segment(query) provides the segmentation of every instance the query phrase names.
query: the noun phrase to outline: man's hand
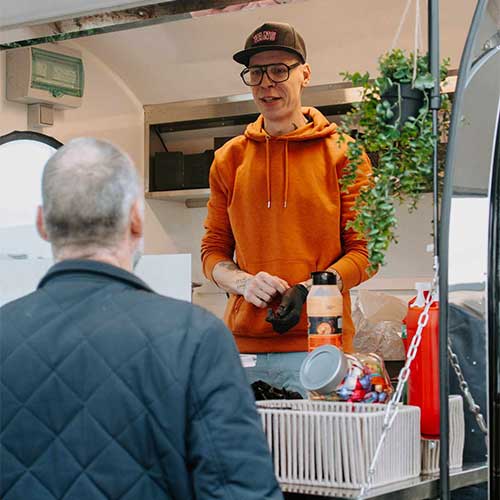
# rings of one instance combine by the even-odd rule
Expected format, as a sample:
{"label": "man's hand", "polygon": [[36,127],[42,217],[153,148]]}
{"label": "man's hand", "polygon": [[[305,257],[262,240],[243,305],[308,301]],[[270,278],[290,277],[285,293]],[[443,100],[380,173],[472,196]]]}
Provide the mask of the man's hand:
{"label": "man's hand", "polygon": [[222,261],[215,265],[212,274],[214,280],[219,287],[230,293],[242,295],[246,301],[260,308],[265,308],[272,299],[278,294],[284,294],[290,287],[286,281],[278,277],[262,271],[254,275],[248,273],[238,268],[236,264],[232,261]]}
{"label": "man's hand", "polygon": [[265,308],[272,299],[278,294],[285,294],[290,288],[286,281],[276,276],[271,275],[267,272],[261,271],[255,275],[247,278],[242,293],[246,301],[260,308]]}
{"label": "man's hand", "polygon": [[297,324],[300,319],[302,308],[306,300],[308,292],[307,288],[301,283],[290,288],[284,293],[280,304],[274,313],[270,308],[266,320],[272,324],[274,331],[281,334],[286,332]]}

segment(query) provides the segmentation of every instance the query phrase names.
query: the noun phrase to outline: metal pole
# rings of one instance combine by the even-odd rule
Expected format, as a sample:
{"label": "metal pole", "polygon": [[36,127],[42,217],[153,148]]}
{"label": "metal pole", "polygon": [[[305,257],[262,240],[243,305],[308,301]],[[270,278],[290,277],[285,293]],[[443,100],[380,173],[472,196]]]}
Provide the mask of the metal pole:
{"label": "metal pole", "polygon": [[[434,263],[435,269],[439,270],[439,213],[438,154],[438,112],[440,108],[440,66],[439,43],[439,0],[428,0],[428,41],[429,69],[434,79],[434,85],[430,97],[430,106],[432,113],[432,128],[433,134],[436,138],[433,154],[433,203]],[[450,496],[449,483],[449,460],[448,456],[449,446],[448,398],[449,390],[448,363],[447,345],[448,341],[448,331],[439,331],[440,387],[440,500],[449,500]]]}
{"label": "metal pole", "polygon": [[500,207],[500,126],[498,126],[497,133],[495,157],[492,170],[493,180],[492,184],[491,205],[493,209],[489,238],[490,242],[489,250],[488,295],[488,343],[489,391],[488,397],[489,401],[488,433],[489,437],[489,467],[490,473],[489,478],[490,482],[489,487],[490,498],[500,498],[500,311],[500,290],[498,272],[500,265]]}
{"label": "metal pole", "polygon": [[[430,108],[432,112],[432,130],[435,137],[437,137],[438,129],[438,112],[440,108],[440,78],[439,47],[439,19],[438,0],[429,0],[428,22],[429,70],[434,79],[434,86],[431,91],[430,100]],[[437,138],[433,153],[433,212],[434,234],[434,256],[439,257],[439,233],[438,229],[439,215],[438,180],[438,169],[437,144],[440,138]]]}

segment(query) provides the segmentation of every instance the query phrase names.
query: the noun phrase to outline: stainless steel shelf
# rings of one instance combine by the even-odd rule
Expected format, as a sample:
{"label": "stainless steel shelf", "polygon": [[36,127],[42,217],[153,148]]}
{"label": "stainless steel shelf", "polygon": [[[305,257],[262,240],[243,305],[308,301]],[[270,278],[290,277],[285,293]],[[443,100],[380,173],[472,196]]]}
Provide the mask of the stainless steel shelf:
{"label": "stainless steel shelf", "polygon": [[[431,476],[422,476],[410,480],[397,482],[370,490],[365,499],[390,500],[415,500],[434,499],[439,497],[439,473]],[[359,498],[359,490],[311,486],[304,486],[281,483],[282,491],[286,493],[287,500],[298,500],[320,498],[328,500],[355,499]],[[488,481],[488,468],[486,463],[467,466],[460,470],[450,472],[450,489],[454,490]]]}
{"label": "stainless steel shelf", "polygon": [[198,189],[175,190],[167,191],[160,191],[146,192],[144,196],[148,199],[153,199],[171,201],[183,203],[189,208],[205,207],[210,195],[210,188],[200,188]]}
{"label": "stainless steel shelf", "polygon": [[[251,93],[232,95],[167,103],[144,105],[145,127],[152,125],[162,125],[195,120],[207,120],[207,125],[219,118],[227,118],[231,124],[231,117],[258,113]],[[343,82],[310,86],[305,88],[302,98],[302,105],[318,107],[327,106],[336,106],[341,107],[346,105],[350,106],[361,99],[362,87],[352,87],[351,83]],[[451,93],[455,91],[457,78],[456,71],[450,71],[449,75],[443,84],[441,89],[443,93]]]}

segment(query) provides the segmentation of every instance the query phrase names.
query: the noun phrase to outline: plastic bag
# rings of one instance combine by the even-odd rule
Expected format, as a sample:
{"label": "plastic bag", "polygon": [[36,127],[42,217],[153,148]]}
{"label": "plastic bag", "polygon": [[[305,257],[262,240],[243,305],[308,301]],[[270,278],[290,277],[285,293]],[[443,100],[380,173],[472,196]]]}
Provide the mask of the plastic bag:
{"label": "plastic bag", "polygon": [[407,311],[407,303],[399,298],[379,292],[360,290],[354,308],[352,316],[356,332],[353,343],[354,351],[359,352],[372,352],[377,354],[385,360],[405,360],[405,351],[401,333],[402,321]]}

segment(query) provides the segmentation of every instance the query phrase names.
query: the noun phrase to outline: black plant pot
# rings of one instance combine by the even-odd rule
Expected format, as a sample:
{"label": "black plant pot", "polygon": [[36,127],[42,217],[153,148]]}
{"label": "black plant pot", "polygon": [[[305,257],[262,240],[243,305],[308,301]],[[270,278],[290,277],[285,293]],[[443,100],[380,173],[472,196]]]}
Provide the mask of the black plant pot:
{"label": "black plant pot", "polygon": [[[388,122],[394,125],[400,116],[400,118],[398,127],[401,128],[409,117],[417,117],[420,109],[424,103],[424,93],[420,90],[411,87],[411,83],[403,83],[399,84],[395,84],[382,94],[382,99],[387,100],[390,104],[394,115]],[[399,107],[399,99],[398,88],[401,95],[401,110]]]}

